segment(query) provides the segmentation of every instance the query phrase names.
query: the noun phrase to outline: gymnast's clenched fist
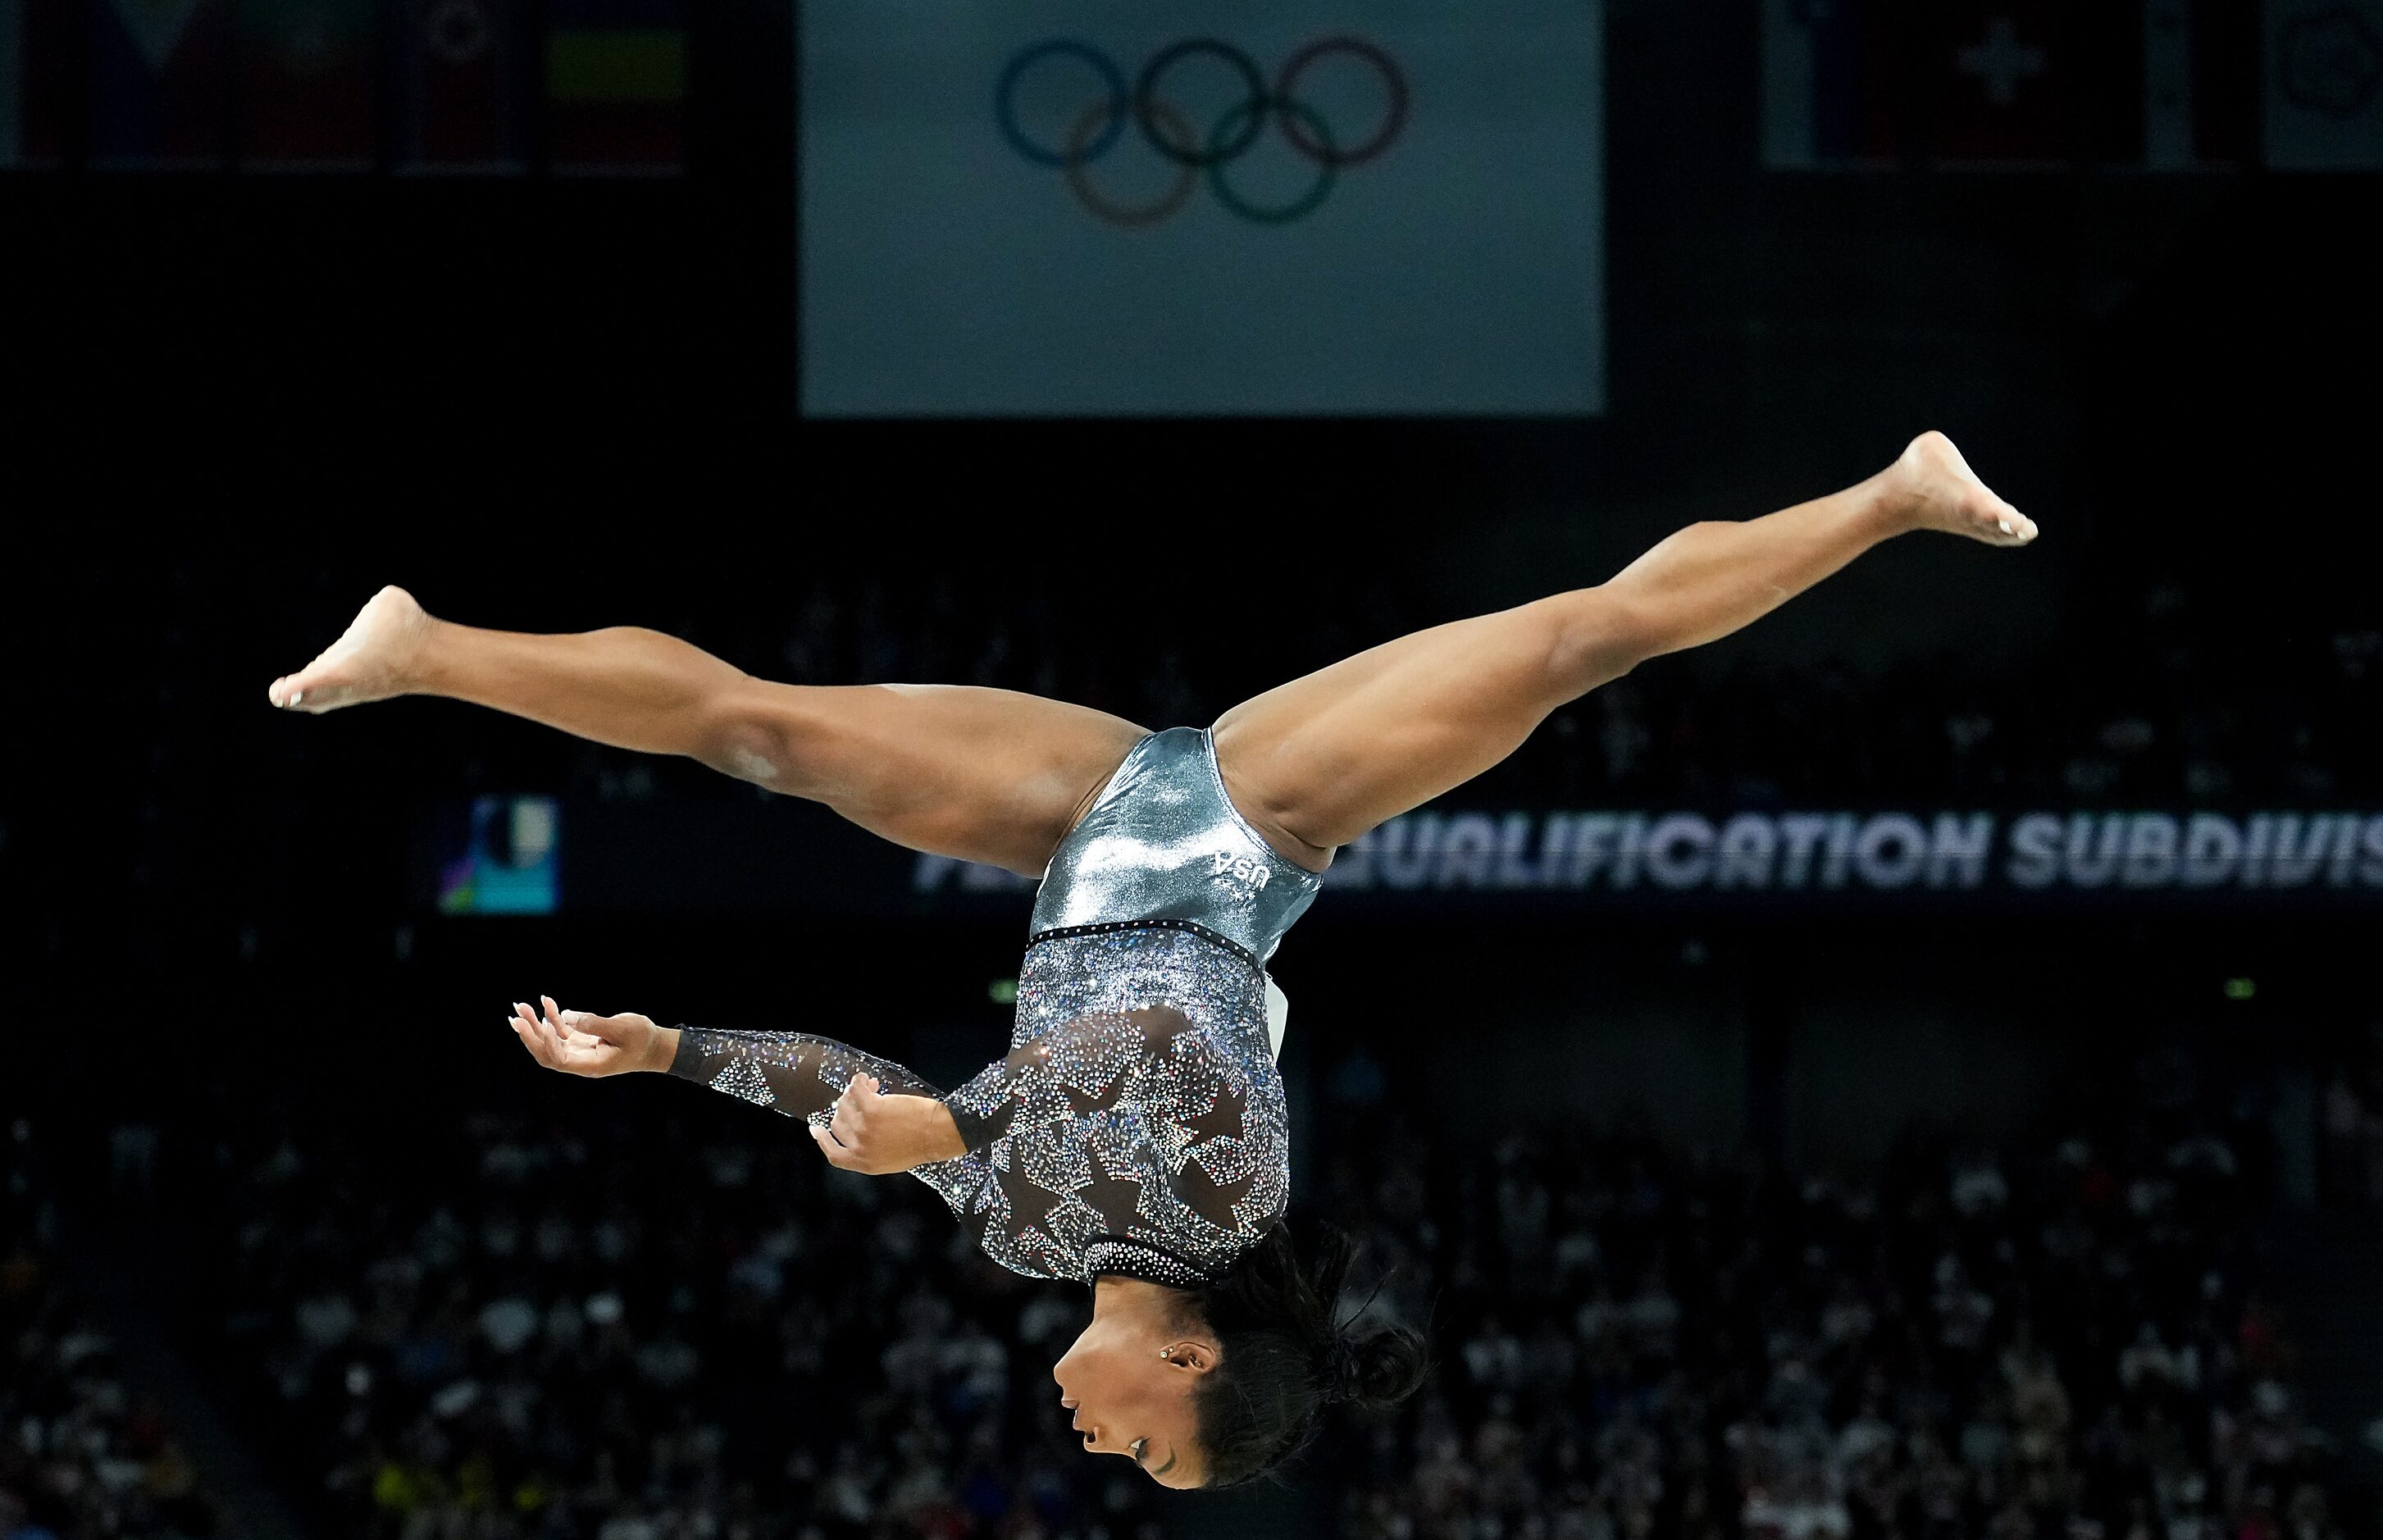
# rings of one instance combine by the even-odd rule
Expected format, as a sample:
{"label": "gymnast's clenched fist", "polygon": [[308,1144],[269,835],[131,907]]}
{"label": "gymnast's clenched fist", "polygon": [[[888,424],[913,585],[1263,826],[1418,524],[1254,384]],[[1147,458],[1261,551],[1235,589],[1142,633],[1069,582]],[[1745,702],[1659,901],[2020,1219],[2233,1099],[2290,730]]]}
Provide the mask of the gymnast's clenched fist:
{"label": "gymnast's clenched fist", "polygon": [[883,1093],[879,1079],[863,1073],[855,1075],[834,1104],[833,1117],[825,1127],[811,1123],[809,1132],[832,1165],[870,1176],[904,1173],[922,1164],[952,1159],[967,1153],[967,1147],[948,1110],[937,1100],[925,1096]]}

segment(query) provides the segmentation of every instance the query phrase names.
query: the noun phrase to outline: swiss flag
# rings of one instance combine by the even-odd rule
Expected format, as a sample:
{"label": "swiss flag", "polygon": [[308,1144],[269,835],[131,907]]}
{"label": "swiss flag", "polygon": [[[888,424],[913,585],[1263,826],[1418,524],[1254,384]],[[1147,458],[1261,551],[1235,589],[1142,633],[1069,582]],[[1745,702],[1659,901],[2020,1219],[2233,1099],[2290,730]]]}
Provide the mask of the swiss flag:
{"label": "swiss flag", "polygon": [[[2066,165],[2137,166],[2166,171],[2241,163],[2251,153],[2255,61],[2259,56],[2258,0],[1942,0],[1924,8],[1889,0],[1763,0],[1764,158],[1772,166],[1895,166],[1920,155],[1941,165],[1986,168]],[[2362,26],[2337,0],[2269,0],[2320,14],[2325,36],[2349,36]],[[2375,14],[2374,35],[2383,39],[2383,0],[2353,0]]]}
{"label": "swiss flag", "polygon": [[1947,0],[1938,7],[1932,62],[1936,154],[1943,160],[1993,163],[2062,162],[2070,154],[2067,99],[2071,62],[2062,46],[2065,31],[2060,6],[2054,0]]}

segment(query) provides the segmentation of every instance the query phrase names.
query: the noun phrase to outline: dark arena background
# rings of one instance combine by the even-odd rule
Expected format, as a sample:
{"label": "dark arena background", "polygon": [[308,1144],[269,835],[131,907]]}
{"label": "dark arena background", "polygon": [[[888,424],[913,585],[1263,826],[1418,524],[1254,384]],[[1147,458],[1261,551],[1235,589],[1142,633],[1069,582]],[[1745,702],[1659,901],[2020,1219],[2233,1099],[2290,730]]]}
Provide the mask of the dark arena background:
{"label": "dark arena background", "polygon": [[[2359,1540],[2383,1534],[2383,615],[2375,559],[2383,11],[2373,0],[1641,0],[1115,7],[878,0],[0,0],[0,375],[7,388],[0,1050],[0,1536],[9,1540]],[[1429,1333],[1432,1377],[1394,1412],[1340,1414],[1279,1485],[1179,1495],[1076,1449],[1048,1368],[1090,1312],[1085,1290],[994,1268],[920,1185],[830,1170],[796,1126],[658,1078],[584,1083],[542,1072],[498,1022],[515,999],[846,1038],[953,1085],[1006,1048],[1029,885],[872,843],[816,807],[443,701],[300,718],[264,698],[386,582],[454,620],[527,632],[651,625],[773,680],[995,684],[1179,724],[1398,633],[1600,581],[1673,528],[1757,514],[1858,480],[1936,427],[2043,530],[2026,551],[1904,539],[1736,637],[1643,669],[1560,711],[1509,763],[1350,848],[1282,954],[1296,1232],[1329,1219],[1363,1241],[1351,1303]],[[1119,105],[1150,65],[1229,163],[1178,174]]]}

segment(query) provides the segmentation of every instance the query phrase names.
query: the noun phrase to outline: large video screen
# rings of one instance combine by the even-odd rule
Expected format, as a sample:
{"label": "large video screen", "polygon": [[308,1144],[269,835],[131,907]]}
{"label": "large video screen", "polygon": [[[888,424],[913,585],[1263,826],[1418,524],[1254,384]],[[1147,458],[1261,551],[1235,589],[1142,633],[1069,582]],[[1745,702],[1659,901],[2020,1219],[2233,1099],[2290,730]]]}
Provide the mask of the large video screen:
{"label": "large video screen", "polygon": [[1167,7],[964,0],[808,0],[798,8],[800,387],[811,416],[1590,414],[1604,409],[1602,0],[1218,0]]}

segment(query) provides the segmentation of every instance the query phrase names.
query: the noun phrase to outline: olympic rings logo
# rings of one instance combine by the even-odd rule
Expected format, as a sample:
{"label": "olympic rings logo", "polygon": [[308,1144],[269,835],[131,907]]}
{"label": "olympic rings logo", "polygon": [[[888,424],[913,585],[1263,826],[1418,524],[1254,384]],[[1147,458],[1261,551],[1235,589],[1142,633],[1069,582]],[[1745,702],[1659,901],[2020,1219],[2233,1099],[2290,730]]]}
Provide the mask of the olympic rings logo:
{"label": "olympic rings logo", "polygon": [[[1377,160],[1397,142],[1408,121],[1409,88],[1401,68],[1380,46],[1360,36],[1334,35],[1309,42],[1291,54],[1269,83],[1249,54],[1214,37],[1187,38],[1169,44],[1150,57],[1130,84],[1111,55],[1079,39],[1050,39],[1023,48],[1002,69],[995,91],[996,122],[1008,143],[1024,160],[1061,170],[1077,199],[1096,217],[1119,228],[1137,228],[1161,224],[1186,204],[1204,175],[1218,203],[1245,220],[1261,225],[1288,225],[1310,216],[1327,201],[1342,171]],[[1318,111],[1297,95],[1301,80],[1317,62],[1339,55],[1352,58],[1378,75],[1387,99],[1380,121],[1364,137],[1344,142]],[[1105,92],[1084,108],[1057,144],[1037,141],[1019,124],[1019,89],[1031,72],[1062,59],[1086,65],[1099,77]],[[1252,151],[1270,123],[1278,124],[1289,145],[1315,168],[1306,191],[1285,201],[1261,204],[1234,185],[1226,169]],[[1118,145],[1130,127],[1175,169],[1171,183],[1158,196],[1140,204],[1122,203],[1094,185],[1090,168]],[[1177,66],[1203,57],[1221,62],[1241,82],[1241,95],[1202,130],[1159,90]]]}

